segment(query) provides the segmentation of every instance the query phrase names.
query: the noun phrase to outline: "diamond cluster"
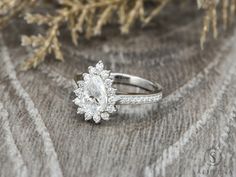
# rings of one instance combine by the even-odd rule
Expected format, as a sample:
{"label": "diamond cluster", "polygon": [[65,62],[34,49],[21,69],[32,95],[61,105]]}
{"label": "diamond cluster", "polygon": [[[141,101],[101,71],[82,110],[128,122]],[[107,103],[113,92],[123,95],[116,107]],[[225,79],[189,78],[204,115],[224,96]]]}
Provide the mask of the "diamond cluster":
{"label": "diamond cluster", "polygon": [[84,114],[85,116],[85,120],[89,120],[92,119],[97,123],[101,121],[101,119],[105,120],[109,120],[109,115],[114,112],[116,111],[115,105],[116,101],[115,96],[116,88],[115,90],[112,86],[113,81],[111,76],[110,75],[110,71],[106,70],[104,70],[104,66],[101,60],[96,65],[95,67],[90,66],[88,69],[89,73],[84,73],[83,76],[83,80],[77,82],[78,86],[78,88],[73,92],[76,94],[76,98],[72,101],[78,106],[77,113],[80,114]]}

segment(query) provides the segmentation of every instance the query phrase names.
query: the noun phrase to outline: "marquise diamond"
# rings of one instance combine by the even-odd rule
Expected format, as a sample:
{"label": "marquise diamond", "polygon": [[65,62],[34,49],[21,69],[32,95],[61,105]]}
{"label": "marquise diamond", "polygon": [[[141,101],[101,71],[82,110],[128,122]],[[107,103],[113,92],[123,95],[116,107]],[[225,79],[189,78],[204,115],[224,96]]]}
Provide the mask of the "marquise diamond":
{"label": "marquise diamond", "polygon": [[86,107],[87,111],[91,113],[92,114],[96,114],[96,112],[100,111],[104,111],[106,106],[107,106],[107,95],[105,86],[100,76],[94,75],[86,81],[84,87],[84,91],[83,95],[82,104]]}
{"label": "marquise diamond", "polygon": [[109,118],[109,114],[115,112],[116,110],[115,106],[115,102],[108,101],[114,99],[116,89],[112,88],[112,84],[113,80],[110,77],[110,71],[104,70],[104,67],[102,61],[99,61],[96,65],[96,67],[89,67],[89,74],[85,73],[83,76],[84,81],[80,81],[76,84],[78,84],[78,88],[74,91],[77,97],[74,99],[74,103],[78,106],[78,111],[76,111],[80,114],[85,114],[85,120],[93,119],[96,123],[100,122],[101,119],[106,120],[110,119]]}

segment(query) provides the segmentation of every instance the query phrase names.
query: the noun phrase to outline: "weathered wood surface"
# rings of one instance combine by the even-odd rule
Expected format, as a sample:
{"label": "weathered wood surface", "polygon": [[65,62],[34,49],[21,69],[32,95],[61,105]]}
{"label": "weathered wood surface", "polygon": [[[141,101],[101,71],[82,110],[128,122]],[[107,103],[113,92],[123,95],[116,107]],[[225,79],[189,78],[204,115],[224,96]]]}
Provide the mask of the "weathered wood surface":
{"label": "weathered wood surface", "polygon": [[[29,52],[20,46],[20,33],[31,33],[38,29],[33,27],[29,30],[22,21],[16,21],[8,26],[0,35],[0,177],[20,177],[51,176],[55,177],[96,176],[106,177],[117,176],[127,177],[138,176],[174,176],[236,176],[236,64],[236,33],[233,29],[220,37],[217,41],[209,42],[205,50],[201,51],[199,47],[199,31],[202,19],[192,10],[172,9],[175,15],[164,14],[158,18],[157,22],[143,29],[133,29],[132,35],[123,37],[116,32],[114,27],[108,27],[102,37],[87,41],[83,40],[78,48],[73,47],[66,32],[62,37],[66,61],[65,63],[58,63],[50,60],[35,70],[26,72],[19,72],[19,65]],[[157,105],[146,111],[143,107],[123,107],[121,112],[113,116],[113,120],[96,125],[93,123],[85,122],[81,116],[76,115],[76,108],[71,102],[73,88],[71,79],[76,72],[86,71],[88,66],[95,63],[102,58],[106,65],[114,71],[128,73],[144,77],[162,84],[164,88],[164,99]]]}

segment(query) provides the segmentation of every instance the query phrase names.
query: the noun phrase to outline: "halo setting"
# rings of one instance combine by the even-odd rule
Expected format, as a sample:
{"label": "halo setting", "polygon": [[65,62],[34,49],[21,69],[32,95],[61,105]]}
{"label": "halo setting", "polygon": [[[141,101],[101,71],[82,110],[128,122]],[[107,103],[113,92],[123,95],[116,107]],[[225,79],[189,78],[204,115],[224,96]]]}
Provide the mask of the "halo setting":
{"label": "halo setting", "polygon": [[[137,105],[156,103],[162,98],[162,87],[158,83],[154,83],[150,81],[140,77],[127,74],[119,73],[112,73],[108,70],[104,69],[103,61],[99,61],[94,68],[93,66],[88,67],[88,73],[80,74],[76,75],[75,82],[77,83],[77,87],[74,91],[76,98],[72,101],[78,106],[77,111],[78,114],[84,114],[85,120],[94,120],[96,124],[103,120],[108,120],[111,114],[117,111],[116,105]],[[135,89],[134,92],[128,91],[127,85],[128,86],[140,89]],[[116,91],[115,86],[121,90]],[[126,86],[123,88],[122,90],[122,86]],[[127,91],[123,90],[127,89]]]}
{"label": "halo setting", "polygon": [[110,114],[115,112],[116,110],[115,103],[116,103],[115,99],[116,93],[115,95],[116,89],[112,88],[113,79],[110,75],[110,71],[108,70],[104,70],[104,66],[102,61],[99,61],[96,65],[95,67],[90,66],[88,69],[89,73],[84,73],[83,76],[83,80],[77,82],[78,86],[78,87],[74,92],[76,96],[76,98],[72,101],[78,106],[77,113],[80,114],[84,114],[85,116],[85,120],[88,120],[93,119],[96,123],[100,123],[101,119],[105,120],[109,120],[109,118]]}

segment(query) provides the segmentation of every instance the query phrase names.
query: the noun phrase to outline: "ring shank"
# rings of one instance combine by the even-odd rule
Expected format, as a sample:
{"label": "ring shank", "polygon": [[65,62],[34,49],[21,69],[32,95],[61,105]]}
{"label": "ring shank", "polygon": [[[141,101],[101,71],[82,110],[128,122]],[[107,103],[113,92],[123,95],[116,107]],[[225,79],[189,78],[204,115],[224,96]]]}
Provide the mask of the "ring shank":
{"label": "ring shank", "polygon": [[[129,85],[132,86],[140,88],[149,92],[150,93],[142,93],[143,94],[147,94],[154,93],[152,94],[158,93],[162,91],[162,87],[158,84],[154,84],[154,83],[150,81],[139,77],[126,74],[118,73],[111,73],[111,77],[114,79],[113,84]],[[126,94],[131,95],[129,94],[134,94],[134,95],[138,94],[140,95],[141,93],[124,93],[120,92],[118,93]]]}
{"label": "ring shank", "polygon": [[144,104],[158,102],[162,97],[162,88],[159,84],[151,82],[151,81],[135,76],[121,73],[111,73],[111,77],[114,79],[113,84],[119,84],[128,85],[140,88],[144,90],[148,91],[148,93],[129,93],[119,92],[117,93],[118,99],[118,104]]}
{"label": "ring shank", "polygon": [[[158,83],[154,83],[148,80],[144,79],[143,78],[127,74],[119,73],[111,73],[111,76],[113,80],[113,84],[127,85],[143,89],[144,90],[148,92],[146,93],[134,93],[117,91],[116,95],[117,95],[116,101],[117,99],[117,104],[144,104],[158,102],[162,97],[162,88]],[[82,75],[80,74],[78,75],[75,77],[76,84],[78,80],[82,80]]]}

